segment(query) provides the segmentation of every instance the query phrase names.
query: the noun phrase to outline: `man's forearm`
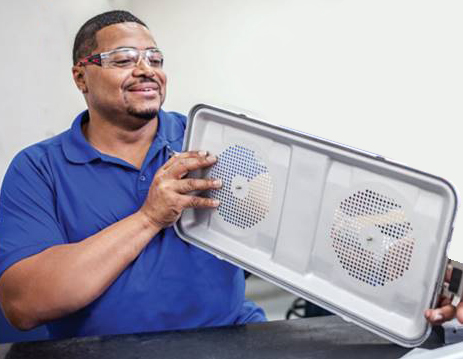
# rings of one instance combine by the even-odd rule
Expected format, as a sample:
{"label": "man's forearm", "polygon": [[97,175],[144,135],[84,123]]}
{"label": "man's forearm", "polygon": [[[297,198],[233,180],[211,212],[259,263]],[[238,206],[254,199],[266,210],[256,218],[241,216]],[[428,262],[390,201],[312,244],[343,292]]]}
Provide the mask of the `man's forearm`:
{"label": "man's forearm", "polygon": [[0,280],[0,299],[6,315],[13,325],[21,329],[30,329],[47,321],[59,318],[82,308],[98,298],[106,289],[137,256],[148,243],[162,228],[156,227],[142,212],[138,212],[77,243],[67,244],[55,246],[35,255],[20,261],[5,271]]}

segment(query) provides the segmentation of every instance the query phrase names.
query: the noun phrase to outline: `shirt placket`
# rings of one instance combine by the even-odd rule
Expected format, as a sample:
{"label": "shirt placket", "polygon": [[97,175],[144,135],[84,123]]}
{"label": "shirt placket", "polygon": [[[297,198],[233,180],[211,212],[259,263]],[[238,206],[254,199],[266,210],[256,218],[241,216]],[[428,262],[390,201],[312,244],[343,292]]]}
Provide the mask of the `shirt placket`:
{"label": "shirt placket", "polygon": [[164,147],[170,158],[172,151],[167,141],[163,140],[160,144],[157,145],[155,149],[148,154],[149,157],[146,159],[146,163],[144,163],[138,175],[137,182],[137,190],[140,201],[144,201],[151,185],[153,179],[157,171],[168,159],[164,159]]}

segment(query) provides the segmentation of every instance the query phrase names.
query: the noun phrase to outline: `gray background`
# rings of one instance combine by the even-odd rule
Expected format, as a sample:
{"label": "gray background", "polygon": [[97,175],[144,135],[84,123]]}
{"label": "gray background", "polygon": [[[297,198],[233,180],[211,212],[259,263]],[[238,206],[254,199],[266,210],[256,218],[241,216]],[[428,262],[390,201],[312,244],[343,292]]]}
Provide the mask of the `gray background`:
{"label": "gray background", "polygon": [[[265,120],[383,155],[449,179],[458,187],[463,188],[463,173],[459,159],[462,148],[461,131],[463,88],[463,2],[434,0],[396,0],[380,1],[358,0],[289,0],[284,2],[273,0],[202,0],[112,1],[108,0],[62,1],[1,0],[0,23],[0,41],[2,48],[0,95],[1,130],[0,135],[0,180],[12,158],[21,148],[67,129],[74,116],[86,106],[71,78],[71,50],[74,36],[81,24],[91,16],[105,10],[120,8],[131,10],[149,25],[160,47],[164,50],[169,81],[165,109],[186,113],[197,102],[239,107]],[[458,218],[450,258],[463,260],[463,220]]]}

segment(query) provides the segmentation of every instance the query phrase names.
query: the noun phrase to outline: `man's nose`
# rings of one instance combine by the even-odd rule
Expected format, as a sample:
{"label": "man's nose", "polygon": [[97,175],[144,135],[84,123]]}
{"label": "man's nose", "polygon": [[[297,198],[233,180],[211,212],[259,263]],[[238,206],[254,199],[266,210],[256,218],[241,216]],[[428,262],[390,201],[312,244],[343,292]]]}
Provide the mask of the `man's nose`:
{"label": "man's nose", "polygon": [[145,53],[141,53],[139,56],[137,64],[135,68],[135,70],[141,71],[146,77],[153,77],[155,76],[155,72],[154,67],[150,66],[148,58]]}

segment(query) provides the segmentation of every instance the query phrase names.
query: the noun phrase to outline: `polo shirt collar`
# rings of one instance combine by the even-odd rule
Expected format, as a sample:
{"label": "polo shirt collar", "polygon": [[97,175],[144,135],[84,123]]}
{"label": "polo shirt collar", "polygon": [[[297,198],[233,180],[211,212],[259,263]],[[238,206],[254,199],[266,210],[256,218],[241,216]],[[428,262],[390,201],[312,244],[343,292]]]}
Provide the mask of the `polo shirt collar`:
{"label": "polo shirt collar", "polygon": [[[83,164],[99,158],[104,160],[107,156],[101,153],[89,144],[82,132],[82,124],[89,120],[88,110],[85,110],[76,117],[72,124],[71,128],[65,134],[63,138],[63,150],[66,157],[70,162]],[[179,134],[172,125],[174,123],[168,117],[169,115],[161,109],[158,114],[158,126],[156,135],[148,152],[150,155],[157,151],[164,146],[181,138],[182,134]]]}
{"label": "polo shirt collar", "polygon": [[158,116],[158,127],[157,129],[156,138],[158,137],[164,142],[171,143],[177,141],[183,137],[183,131],[179,132],[179,128],[175,124],[175,120],[170,114],[165,112],[164,110],[160,109]]}

